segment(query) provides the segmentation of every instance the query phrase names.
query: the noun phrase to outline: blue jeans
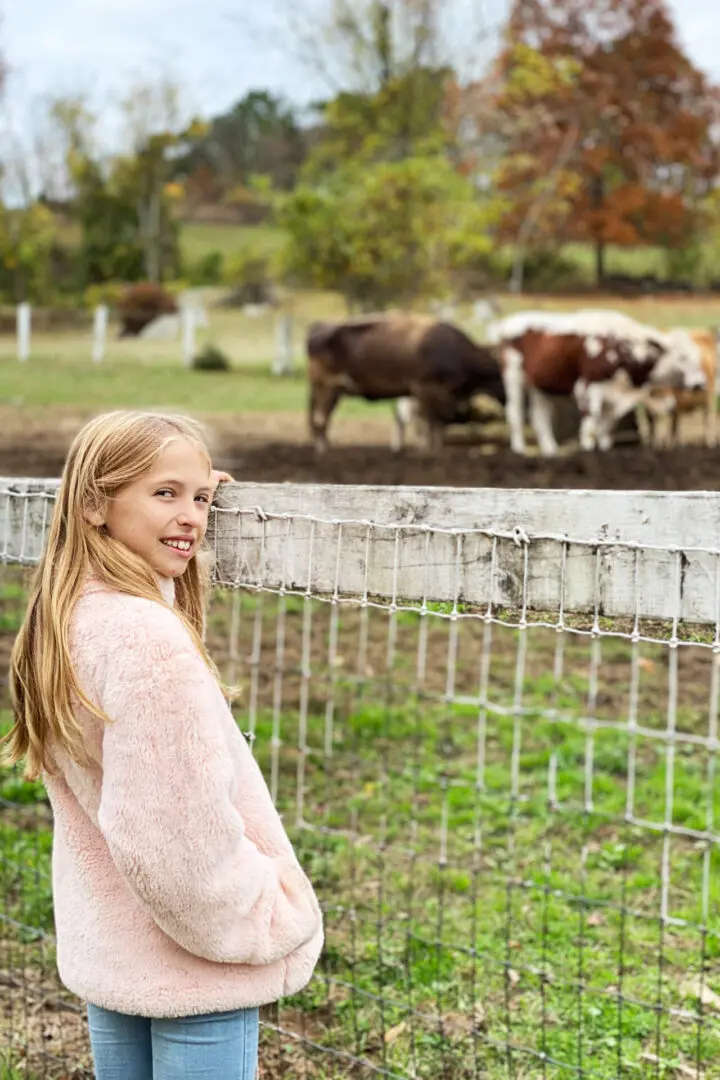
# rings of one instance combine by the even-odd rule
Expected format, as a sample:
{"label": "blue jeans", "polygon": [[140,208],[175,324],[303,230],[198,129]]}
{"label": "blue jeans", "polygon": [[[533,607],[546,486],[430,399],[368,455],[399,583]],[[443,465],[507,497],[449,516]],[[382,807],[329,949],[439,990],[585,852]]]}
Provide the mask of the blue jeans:
{"label": "blue jeans", "polygon": [[123,1014],[88,1005],[88,1017],[96,1080],[256,1080],[258,1058],[259,1013],[257,1008],[181,1018],[151,1019]]}

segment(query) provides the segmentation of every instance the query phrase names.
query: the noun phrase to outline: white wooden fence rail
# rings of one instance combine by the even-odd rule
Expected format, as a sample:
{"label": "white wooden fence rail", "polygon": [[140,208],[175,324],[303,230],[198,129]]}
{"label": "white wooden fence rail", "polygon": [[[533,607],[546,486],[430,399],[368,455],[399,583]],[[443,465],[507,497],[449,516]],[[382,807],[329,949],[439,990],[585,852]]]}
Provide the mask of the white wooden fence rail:
{"label": "white wooden fence rail", "polygon": [[[217,553],[217,579],[222,583],[349,598],[382,597],[397,605],[438,601],[554,613],[590,612],[597,616],[624,616],[718,625],[720,617],[720,493],[684,493],[422,488],[233,483],[221,486],[209,538]],[[0,478],[0,559],[35,562],[41,550],[57,481]]]}

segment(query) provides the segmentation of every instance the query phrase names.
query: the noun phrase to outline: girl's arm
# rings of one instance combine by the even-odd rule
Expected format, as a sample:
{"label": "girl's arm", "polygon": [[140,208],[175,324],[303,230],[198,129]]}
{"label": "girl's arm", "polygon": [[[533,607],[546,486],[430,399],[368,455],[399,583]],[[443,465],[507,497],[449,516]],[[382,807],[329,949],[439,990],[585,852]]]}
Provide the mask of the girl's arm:
{"label": "girl's arm", "polygon": [[[277,857],[264,856],[246,834],[243,818],[231,801],[237,778],[218,711],[226,707],[216,683],[175,614],[155,604],[142,621],[141,632],[121,635],[110,651],[102,705],[112,722],[105,727],[103,741],[103,779],[98,821],[116,865],[161,929],[187,951],[220,963],[269,964],[288,955],[316,935],[322,923],[319,907],[311,886],[288,846],[288,854]],[[241,754],[247,754],[247,799],[260,780],[249,748],[241,737],[238,742]],[[274,827],[280,822],[273,807]],[[270,814],[263,797],[263,814]]]}

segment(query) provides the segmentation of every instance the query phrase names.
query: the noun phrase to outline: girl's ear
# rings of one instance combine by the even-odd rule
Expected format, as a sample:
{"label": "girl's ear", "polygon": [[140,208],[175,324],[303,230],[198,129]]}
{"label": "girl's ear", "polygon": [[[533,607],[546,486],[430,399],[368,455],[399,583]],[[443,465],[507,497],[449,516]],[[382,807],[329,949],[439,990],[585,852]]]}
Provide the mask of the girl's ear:
{"label": "girl's ear", "polygon": [[91,507],[86,507],[83,512],[83,516],[88,523],[94,527],[99,528],[105,524],[105,516],[104,507],[93,506]]}

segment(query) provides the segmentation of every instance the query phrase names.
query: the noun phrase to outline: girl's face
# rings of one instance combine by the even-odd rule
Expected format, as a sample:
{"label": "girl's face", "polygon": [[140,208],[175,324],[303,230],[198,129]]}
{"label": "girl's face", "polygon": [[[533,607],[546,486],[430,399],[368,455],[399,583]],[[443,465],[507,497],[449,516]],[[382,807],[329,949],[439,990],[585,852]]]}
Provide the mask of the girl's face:
{"label": "girl's face", "polygon": [[211,465],[207,458],[195,445],[179,437],[163,450],[148,473],[122,488],[108,503],[104,516],[104,523],[110,536],[144,559],[158,575],[168,578],[180,577],[200,547],[207,528],[209,510],[216,484],[211,474]]}

